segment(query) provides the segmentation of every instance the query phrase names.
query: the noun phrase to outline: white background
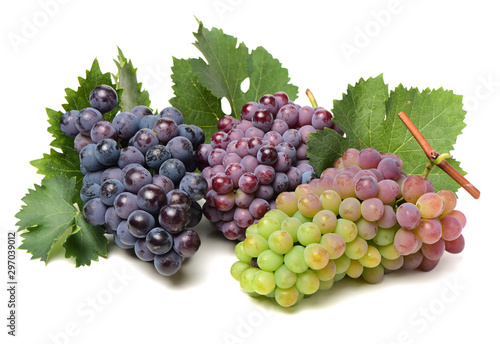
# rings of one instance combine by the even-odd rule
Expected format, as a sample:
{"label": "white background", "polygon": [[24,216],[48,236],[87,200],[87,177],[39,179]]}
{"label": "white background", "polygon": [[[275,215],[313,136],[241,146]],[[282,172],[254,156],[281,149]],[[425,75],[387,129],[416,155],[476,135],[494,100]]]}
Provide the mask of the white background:
{"label": "white background", "polygon": [[[441,343],[490,342],[498,337],[498,220],[496,169],[499,121],[500,61],[498,12],[491,1],[248,1],[240,0],[200,1],[86,1],[28,0],[3,2],[0,6],[1,44],[1,176],[0,299],[0,341],[9,343],[196,342],[218,343],[309,342],[368,343]],[[54,252],[47,266],[24,251],[17,251],[17,338],[7,336],[7,279],[6,232],[16,230],[14,217],[27,190],[42,179],[28,161],[40,158],[49,148],[45,107],[62,111],[66,86],[76,90],[78,80],[97,56],[102,70],[114,73],[118,45],[138,69],[139,79],[150,92],[153,108],[165,108],[173,95],[170,73],[173,58],[199,57],[192,34],[198,28],[194,15],[209,28],[216,26],[244,42],[252,50],[261,44],[288,69],[292,83],[299,86],[299,104],[307,104],[306,87],[313,91],[320,105],[331,108],[332,99],[340,99],[348,84],[382,73],[391,90],[401,83],[408,87],[449,89],[464,96],[467,124],[452,153],[468,173],[468,179],[483,192],[479,201],[460,189],[458,208],[465,212],[469,221],[465,229],[466,249],[461,255],[446,255],[436,269],[428,273],[413,271],[388,275],[381,284],[375,285],[344,280],[327,292],[318,293],[291,310],[282,310],[267,300],[249,298],[228,272],[234,260],[233,243],[226,241],[205,219],[197,228],[202,238],[202,247],[174,278],[162,278],[151,265],[140,261],[111,243],[108,258],[75,270],[74,261],[63,259],[63,251]],[[350,54],[341,49],[350,46]]]}

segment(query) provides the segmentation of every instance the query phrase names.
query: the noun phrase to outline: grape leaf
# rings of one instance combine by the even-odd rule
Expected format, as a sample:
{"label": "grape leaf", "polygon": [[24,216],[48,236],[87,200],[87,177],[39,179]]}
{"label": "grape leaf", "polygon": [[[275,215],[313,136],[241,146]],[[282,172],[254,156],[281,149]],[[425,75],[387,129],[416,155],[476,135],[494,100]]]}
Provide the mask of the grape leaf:
{"label": "grape leaf", "polygon": [[48,179],[43,179],[41,185],[36,185],[34,190],[30,189],[22,200],[25,204],[15,216],[20,220],[15,224],[19,227],[19,231],[25,231],[21,235],[24,239],[19,248],[23,249],[32,254],[32,259],[39,259],[47,263],[51,252],[54,248],[54,244],[66,235],[64,246],[66,250],[66,257],[72,256],[76,258],[76,266],[90,265],[91,260],[98,260],[98,256],[106,257],[107,251],[107,240],[104,235],[104,230],[99,227],[94,227],[86,224],[80,212],[73,204],[76,180],[59,176]]}
{"label": "grape leaf", "polygon": [[215,97],[222,98],[226,97],[231,107],[231,113],[235,114],[240,110],[242,105],[246,102],[241,91],[241,83],[248,76],[246,66],[249,55],[248,50],[244,43],[237,44],[237,39],[231,35],[224,34],[222,30],[214,28],[211,30],[206,29],[200,21],[198,31],[194,34],[196,41],[194,44],[205,57],[207,63],[201,59],[192,60],[191,66],[202,84],[210,90]]}
{"label": "grape leaf", "polygon": [[335,131],[327,128],[309,136],[307,153],[311,164],[318,173],[329,167],[332,167],[334,163],[343,153],[347,148],[355,148],[360,149],[374,145],[374,140],[378,137],[382,140],[384,136],[382,124],[386,113],[385,104],[388,98],[388,88],[385,84],[381,75],[375,78],[370,78],[366,80],[362,79],[354,86],[349,85],[346,94],[343,94],[342,100],[334,100],[334,120],[346,134],[345,138],[340,135]]}
{"label": "grape leaf", "polygon": [[[44,175],[44,178],[50,178],[58,176],[64,176],[68,178],[75,178],[76,184],[75,188],[79,190],[81,187],[83,176],[80,169],[79,158],[78,153],[74,150],[64,150],[61,152],[51,149],[49,154],[44,153],[42,158],[30,162],[32,166],[37,168],[39,173]],[[75,198],[72,203],[78,203],[82,206],[80,199],[79,194],[75,194]]]}
{"label": "grape leaf", "polygon": [[[400,156],[404,163],[404,171],[409,174],[422,174],[428,160],[424,152],[396,114],[404,110],[434,149],[440,152],[450,152],[464,126],[465,112],[462,108],[462,97],[442,89],[427,89],[420,91],[416,88],[407,89],[400,85],[389,93],[381,75],[374,78],[362,79],[353,86],[349,86],[341,100],[335,100],[333,110],[334,120],[345,133],[345,138],[329,128],[310,135],[307,153],[313,167],[318,173],[331,166],[347,148],[358,148],[373,147],[382,152],[391,152]],[[443,189],[458,190],[459,185],[437,167],[428,175],[437,190]],[[466,173],[459,167],[459,162],[453,159],[448,159],[449,163],[464,175]]]}
{"label": "grape leaf", "polygon": [[370,78],[366,80],[362,79],[354,86],[348,85],[347,93],[343,95],[342,101],[334,100],[334,120],[344,132],[349,133],[347,137],[350,147],[374,147],[384,140],[384,118],[386,114],[385,104],[388,98],[388,86],[383,82],[382,74],[375,78]]}
{"label": "grape leaf", "polygon": [[[464,122],[466,112],[462,107],[462,96],[441,88],[432,90],[427,88],[421,92],[416,88],[405,89],[401,84],[391,93],[387,106],[386,134],[396,136],[384,141],[383,149],[397,154],[403,159],[405,172],[412,174],[421,174],[424,170],[428,160],[421,147],[397,116],[399,112],[404,111],[435,150],[442,153],[452,151],[457,137],[466,126]],[[434,168],[429,177],[437,190],[446,189],[457,191],[460,186],[439,168]],[[462,176],[467,173],[461,169],[459,162],[452,158],[447,160]]]}
{"label": "grape leaf", "polygon": [[174,94],[181,95],[170,100],[171,105],[180,110],[183,114],[187,123],[196,123],[205,133],[206,138],[210,139],[213,134],[217,131],[217,122],[224,114],[221,108],[221,100],[213,95],[211,92],[200,83],[198,77],[194,74],[190,64],[191,60],[173,58],[172,79],[174,83],[173,88]]}
{"label": "grape leaf", "polygon": [[[315,133],[310,133],[307,143],[308,148],[307,148],[306,153],[310,163],[318,175],[327,168],[332,167],[337,159],[342,156],[345,150],[350,147],[346,139],[334,130],[327,128],[319,130]],[[355,148],[358,146],[356,145],[351,148]]]}
{"label": "grape leaf", "polygon": [[[50,145],[59,150],[51,149],[49,154],[44,154],[42,158],[31,161],[31,165],[37,168],[37,173],[41,174],[48,178],[61,175],[69,178],[76,177],[75,190],[80,191],[83,176],[80,170],[80,165],[78,153],[74,150],[74,139],[63,134],[59,125],[63,112],[50,109],[45,109],[48,117],[49,126],[47,130],[54,138]],[[76,91],[68,88],[65,90],[67,103],[62,105],[64,111],[75,110],[80,110],[90,106],[89,98],[91,90],[99,85],[104,84],[109,85],[116,90],[119,98],[119,105],[123,90],[118,88],[112,82],[110,73],[103,74],[100,69],[97,60],[95,59],[89,71],[86,71],[86,78],[78,78],[80,85]],[[111,120],[119,110],[118,106],[110,112],[104,115],[107,120]],[[75,199],[72,201],[82,206],[79,193],[75,193]]]}
{"label": "grape leaf", "polygon": [[121,98],[122,102],[122,111],[129,111],[133,108],[138,105],[150,106],[151,103],[149,97],[149,93],[142,88],[142,83],[137,81],[137,69],[133,67],[133,65],[130,59],[126,59],[119,47],[117,60],[114,61],[119,71],[113,77],[119,88],[123,88],[123,93]]}
{"label": "grape leaf", "polygon": [[250,83],[249,88],[244,97],[245,101],[236,108],[240,111],[242,106],[249,101],[253,101],[257,102],[262,95],[269,93],[271,94],[280,91],[285,92],[292,100],[296,99],[298,92],[298,87],[289,83],[290,80],[287,69],[283,68],[279,60],[273,58],[271,54],[267,50],[262,47],[257,47],[250,55],[247,61],[247,71]]}
{"label": "grape leaf", "polygon": [[[249,53],[248,49],[244,43],[238,44],[236,37],[225,34],[222,30],[214,28],[206,29],[200,21],[198,30],[194,35],[196,39],[195,45],[203,55],[205,59],[175,59],[171,77],[174,83],[174,96],[169,102],[182,112],[187,123],[198,125],[208,131],[205,139],[210,140],[211,135],[215,132],[218,119],[224,115],[221,106],[221,99],[226,98],[229,103],[232,116],[238,118],[243,105],[250,101],[257,101],[263,94],[272,94],[279,91],[285,91],[291,100],[297,99],[298,88],[290,83],[287,69],[283,68],[280,62],[262,47],[258,47]],[[249,78],[249,88],[245,93],[241,89],[241,83]]]}
{"label": "grape leaf", "polygon": [[89,265],[91,264],[91,260],[97,261],[99,256],[106,257],[107,253],[107,247],[108,241],[105,236],[105,230],[99,226],[93,226],[87,223],[82,214],[78,211],[75,218],[75,224],[71,233],[62,246],[66,249],[65,258],[75,257],[76,262],[76,266]]}

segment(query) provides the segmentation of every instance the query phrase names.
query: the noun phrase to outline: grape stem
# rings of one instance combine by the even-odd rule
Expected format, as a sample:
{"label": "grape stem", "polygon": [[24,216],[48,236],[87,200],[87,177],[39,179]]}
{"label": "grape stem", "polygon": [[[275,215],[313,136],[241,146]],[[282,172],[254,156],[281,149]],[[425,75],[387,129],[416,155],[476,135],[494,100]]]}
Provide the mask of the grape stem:
{"label": "grape stem", "polygon": [[448,153],[441,153],[436,159],[432,160],[430,160],[430,163],[426,164],[426,166],[423,174],[422,177],[427,178],[432,170],[436,165],[438,165],[447,158],[451,158],[451,155]]}
{"label": "grape stem", "polygon": [[315,98],[312,92],[308,89],[306,90],[306,94],[311,103],[312,107],[315,108],[318,106]]}
{"label": "grape stem", "polygon": [[461,186],[473,197],[477,200],[480,196],[480,191],[475,187],[451,165],[446,160],[446,158],[451,157],[448,153],[441,154],[434,150],[422,134],[406,114],[403,110],[398,115],[410,132],[415,138],[424,151],[430,162],[426,167],[424,174],[425,179],[428,176],[433,167],[437,165],[439,167],[452,178]]}

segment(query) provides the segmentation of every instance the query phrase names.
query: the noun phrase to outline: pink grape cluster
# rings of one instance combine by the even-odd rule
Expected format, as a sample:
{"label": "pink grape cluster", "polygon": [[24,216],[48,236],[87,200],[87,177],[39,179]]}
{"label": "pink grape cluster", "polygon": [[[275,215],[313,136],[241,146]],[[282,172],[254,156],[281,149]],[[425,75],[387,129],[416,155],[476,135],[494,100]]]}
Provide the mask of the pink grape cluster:
{"label": "pink grape cluster", "polygon": [[258,102],[248,102],[242,107],[240,121],[230,116],[224,116],[218,122],[218,131],[211,138],[211,144],[201,144],[197,150],[198,166],[209,185],[204,211],[205,216],[230,240],[243,239],[246,228],[260,219],[269,210],[275,208],[275,198],[279,193],[295,189],[299,184],[308,182],[317,177],[306,156],[307,142],[309,134],[328,127],[341,132],[332,120],[332,113],[321,107],[300,106],[290,101],[286,93],[278,92],[273,95],[269,94],[262,96]]}
{"label": "pink grape cluster", "polygon": [[[446,250],[451,253],[459,253],[463,250],[465,243],[462,233],[463,228],[466,224],[466,216],[460,211],[455,209],[457,202],[456,194],[449,190],[442,190],[435,192],[434,187],[429,180],[418,175],[408,175],[402,171],[403,163],[399,157],[391,153],[383,154],[372,148],[366,148],[360,151],[353,149],[348,149],[336,164],[337,170],[328,170],[324,172],[331,175],[342,174],[338,169],[343,167],[343,171],[350,171],[354,178],[344,176],[343,179],[349,181],[345,184],[355,189],[349,191],[351,197],[355,196],[360,202],[360,218],[377,224],[377,228],[390,228],[394,247],[400,257],[391,265],[387,262],[386,269],[402,267],[406,269],[419,269],[425,271],[429,271],[435,268]],[[371,235],[363,237],[369,240]]]}
{"label": "pink grape cluster", "polygon": [[333,166],[323,171],[320,178],[298,186],[292,192],[283,192],[277,196],[275,209],[269,211],[256,223],[246,229],[244,240],[236,245],[235,254],[238,260],[231,268],[231,273],[244,291],[274,298],[280,306],[289,307],[301,301],[305,295],[311,295],[321,290],[328,290],[338,281],[347,276],[355,279],[361,277],[369,283],[381,282],[385,274],[400,269],[430,271],[436,267],[445,251],[456,254],[464,249],[462,230],[466,223],[465,215],[455,208],[458,200],[452,191],[446,190],[435,192],[432,183],[423,177],[402,173],[403,161],[393,153],[383,154],[372,148],[360,150],[349,148]]}

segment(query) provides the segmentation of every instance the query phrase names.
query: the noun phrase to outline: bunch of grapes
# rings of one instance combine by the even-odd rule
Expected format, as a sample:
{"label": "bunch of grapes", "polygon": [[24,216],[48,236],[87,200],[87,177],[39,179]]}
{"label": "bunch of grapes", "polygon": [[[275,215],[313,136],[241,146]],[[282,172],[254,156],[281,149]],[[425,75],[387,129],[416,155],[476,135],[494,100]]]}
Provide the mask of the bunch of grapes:
{"label": "bunch of grapes", "polygon": [[126,249],[134,248],[137,257],[144,261],[154,261],[155,268],[161,275],[170,276],[178,271],[183,260],[195,254],[200,246],[200,238],[192,228],[198,224],[202,217],[202,209],[198,201],[204,198],[209,186],[202,174],[196,173],[196,149],[204,140],[204,133],[199,127],[184,124],[181,111],[169,106],[156,115],[147,106],[136,106],[129,112],[119,112],[111,122],[103,120],[103,114],[116,108],[118,98],[114,89],[106,85],[99,85],[89,94],[91,107],[65,112],[60,121],[61,132],[74,139],[74,146],[80,157],[81,170],[84,175],[80,196],[84,203],[83,216],[89,224],[104,227],[108,233],[113,234],[116,245]]}
{"label": "bunch of grapes", "polygon": [[260,220],[246,229],[246,239],[235,246],[235,253],[238,260],[231,266],[231,273],[245,291],[275,298],[279,305],[290,308],[305,296],[313,294],[320,290],[327,290],[346,276],[363,279],[370,283],[379,283],[385,274],[398,269],[430,271],[436,267],[445,252],[460,253],[464,247],[463,228],[467,223],[463,213],[455,209],[457,201],[455,194],[448,190],[434,191],[432,183],[425,178],[415,175],[408,176],[402,171],[403,163],[399,157],[390,153],[384,155],[371,147],[360,150],[348,149],[333,167],[323,171],[320,178],[298,186],[293,192],[283,192],[276,199],[277,209],[271,210]]}
{"label": "bunch of grapes", "polygon": [[208,220],[213,223],[230,240],[243,240],[247,227],[261,219],[268,210],[275,208],[275,197],[282,192],[295,189],[299,184],[308,182],[317,177],[306,156],[307,142],[309,134],[328,127],[343,133],[333,121],[331,112],[321,107],[300,106],[290,101],[286,93],[278,92],[273,95],[268,94],[261,97],[258,103],[250,102],[243,105],[240,121],[227,115],[218,121],[218,131],[211,138],[211,144],[201,144],[197,150],[198,166],[209,185],[209,189],[203,211]]}

